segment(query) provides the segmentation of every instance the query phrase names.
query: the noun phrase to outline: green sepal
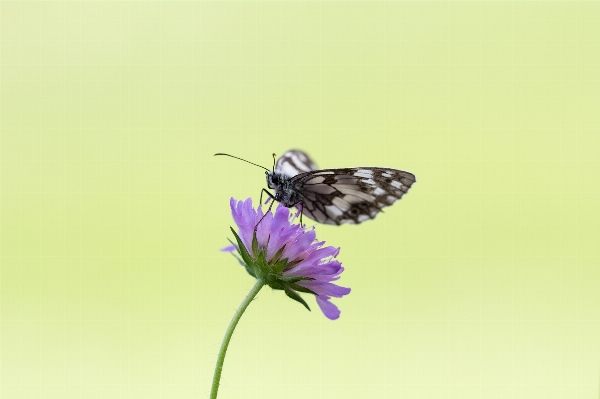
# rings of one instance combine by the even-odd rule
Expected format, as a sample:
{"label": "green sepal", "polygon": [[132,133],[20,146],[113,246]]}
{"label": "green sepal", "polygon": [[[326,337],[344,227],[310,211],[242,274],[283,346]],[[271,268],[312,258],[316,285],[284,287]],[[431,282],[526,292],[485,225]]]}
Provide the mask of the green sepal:
{"label": "green sepal", "polygon": [[295,284],[296,282],[306,280],[313,280],[312,278],[300,277],[287,277],[283,276],[273,273],[269,273],[264,280],[267,285],[274,289],[283,290],[286,285],[290,286],[296,290],[317,295],[310,290]]}
{"label": "green sepal", "polygon": [[281,274],[282,273],[284,269],[288,269],[299,263],[303,261],[303,259],[290,262],[288,262],[288,258],[283,258],[285,259],[280,260],[275,264],[272,266],[272,270],[277,273]]}
{"label": "green sepal", "polygon": [[264,279],[270,274],[270,267],[266,261],[266,252],[265,250],[261,250],[258,254],[257,259],[257,263],[261,273],[261,278]]}
{"label": "green sepal", "polygon": [[288,269],[303,261],[303,259],[301,259],[287,263],[287,265],[286,265]]}
{"label": "green sepal", "polygon": [[284,244],[277,252],[271,260],[270,263],[272,263],[277,264],[279,261],[281,256],[287,245],[288,244]]}
{"label": "green sepal", "polygon": [[256,257],[258,253],[258,244],[257,240],[256,231],[254,231],[252,242],[252,252]]}
{"label": "green sepal", "polygon": [[275,273],[280,274],[282,273],[284,268],[286,267],[288,263],[287,264],[288,259],[286,258],[277,262],[271,266],[271,270]]}
{"label": "green sepal", "polygon": [[245,263],[244,262],[241,258],[237,256],[233,253],[231,253],[233,257],[237,260],[239,264],[243,266],[247,272],[248,273],[253,277],[256,277],[253,270]]}
{"label": "green sepal", "polygon": [[[243,266],[248,273],[253,277],[256,277],[252,269],[239,257],[233,252],[231,252],[232,256],[237,260],[239,264]],[[227,239],[235,248],[238,253],[240,253],[239,247],[233,241],[228,238]]]}
{"label": "green sepal", "polygon": [[311,290],[307,288],[293,283],[289,283],[288,285],[296,291],[299,291],[305,293],[312,294],[316,296],[318,296],[318,294]]}
{"label": "green sepal", "polygon": [[242,258],[247,264],[252,263],[252,259],[246,248],[238,235],[232,227],[230,227],[231,230],[238,244],[238,248],[237,248]]}
{"label": "green sepal", "polygon": [[307,309],[310,311],[310,308],[300,295],[287,285],[283,285],[283,287],[287,296],[292,299],[300,303]]}
{"label": "green sepal", "polygon": [[284,288],[283,284],[276,280],[277,279],[269,278],[271,276],[267,276],[267,278],[265,281],[267,285],[273,289],[278,290],[283,290]]}
{"label": "green sepal", "polygon": [[247,266],[240,257],[239,257],[232,252],[233,253],[231,253],[238,262],[241,265],[247,268]]}
{"label": "green sepal", "polygon": [[259,252],[258,252],[257,256],[257,260],[261,265],[267,265],[265,253],[265,251],[264,249]]}
{"label": "green sepal", "polygon": [[235,237],[238,244],[238,251],[246,265],[248,272],[255,277],[259,274],[260,270],[259,266],[252,258],[238,235],[233,228],[229,227]]}
{"label": "green sepal", "polygon": [[283,282],[286,283],[295,283],[299,281],[314,280],[314,278],[306,277],[287,277],[282,275],[278,275],[277,278],[278,280]]}

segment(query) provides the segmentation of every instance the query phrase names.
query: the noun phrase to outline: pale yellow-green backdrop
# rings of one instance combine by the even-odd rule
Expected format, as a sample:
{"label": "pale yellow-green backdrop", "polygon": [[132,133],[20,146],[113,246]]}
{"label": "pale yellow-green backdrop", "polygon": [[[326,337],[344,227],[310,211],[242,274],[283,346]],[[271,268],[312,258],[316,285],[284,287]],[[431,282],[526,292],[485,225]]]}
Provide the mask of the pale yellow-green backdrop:
{"label": "pale yellow-green backdrop", "polygon": [[325,319],[311,297],[312,313],[272,289],[264,289],[241,320],[225,363],[220,398],[598,398],[600,381],[600,72],[600,3],[438,3],[287,3],[1,2],[1,263],[0,394],[1,398],[207,398],[220,341],[231,316],[253,282],[232,257],[217,251],[231,239],[229,198],[257,197],[265,182],[262,170],[232,159],[212,157],[215,152],[227,152],[270,167],[272,154],[296,147],[308,151],[322,167],[385,166],[412,171],[419,179],[406,197],[375,220],[359,226],[317,226],[318,237],[342,249],[339,257],[346,269],[340,282],[354,291],[337,302],[343,314],[337,322]]}

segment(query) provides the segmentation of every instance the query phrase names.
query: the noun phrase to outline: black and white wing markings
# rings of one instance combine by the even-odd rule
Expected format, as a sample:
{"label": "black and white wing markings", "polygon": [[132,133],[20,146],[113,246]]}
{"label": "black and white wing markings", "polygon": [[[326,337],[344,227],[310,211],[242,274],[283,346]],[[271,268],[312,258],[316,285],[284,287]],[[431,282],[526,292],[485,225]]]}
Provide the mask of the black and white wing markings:
{"label": "black and white wing markings", "polygon": [[295,176],[299,174],[315,170],[317,169],[317,165],[303,152],[299,150],[289,150],[278,159],[275,166],[275,171],[283,174],[289,177]]}
{"label": "black and white wing markings", "polygon": [[322,223],[339,225],[345,223],[352,223],[357,224],[375,217],[383,208],[391,205],[405,194],[416,180],[415,176],[408,172],[388,168],[366,167],[356,168],[326,169],[306,172],[295,176],[291,179],[292,184],[302,196],[302,213],[313,220]]}
{"label": "black and white wing markings", "polygon": [[289,150],[278,159],[272,171],[266,170],[267,187],[275,191],[274,195],[263,189],[274,200],[289,208],[294,207],[301,209],[302,214],[318,222],[328,224],[359,223],[374,218],[385,207],[391,205],[405,194],[416,180],[415,176],[408,172],[388,168],[364,167],[317,170],[317,166],[304,152],[297,150]]}

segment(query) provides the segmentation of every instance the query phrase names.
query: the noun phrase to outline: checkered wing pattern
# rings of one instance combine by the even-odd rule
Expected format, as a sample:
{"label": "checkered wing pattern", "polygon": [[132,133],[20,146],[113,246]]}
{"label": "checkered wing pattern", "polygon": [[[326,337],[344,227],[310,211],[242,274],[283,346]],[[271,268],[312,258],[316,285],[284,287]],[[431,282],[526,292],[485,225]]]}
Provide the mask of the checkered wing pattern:
{"label": "checkered wing pattern", "polygon": [[299,150],[289,150],[278,159],[275,166],[275,171],[283,174],[289,177],[295,176],[299,174],[311,171],[318,169],[317,166],[310,158],[307,154]]}
{"label": "checkered wing pattern", "polygon": [[[402,197],[409,189],[416,180],[415,176],[408,172],[388,168],[370,167],[311,170],[295,175],[292,179],[293,186],[300,194],[302,198],[301,210],[304,215],[320,223],[339,225],[345,223],[357,224],[375,217],[383,208],[391,205]],[[304,154],[308,161],[303,161],[304,166],[315,164]],[[299,151],[296,155],[297,159],[303,160]]]}

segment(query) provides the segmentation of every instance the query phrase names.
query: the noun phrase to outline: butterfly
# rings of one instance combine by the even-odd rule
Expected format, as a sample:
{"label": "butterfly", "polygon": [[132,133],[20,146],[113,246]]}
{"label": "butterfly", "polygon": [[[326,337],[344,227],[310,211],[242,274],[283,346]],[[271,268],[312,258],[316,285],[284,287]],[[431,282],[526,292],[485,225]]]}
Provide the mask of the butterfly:
{"label": "butterfly", "polygon": [[383,208],[391,205],[401,198],[417,180],[413,173],[389,168],[371,167],[363,167],[328,169],[319,169],[306,153],[299,150],[288,150],[275,163],[272,171],[266,169],[267,187],[275,191],[274,195],[264,188],[261,193],[261,204],[263,191],[286,207],[298,207],[302,215],[320,223],[338,225],[346,223],[357,224],[374,218]]}

